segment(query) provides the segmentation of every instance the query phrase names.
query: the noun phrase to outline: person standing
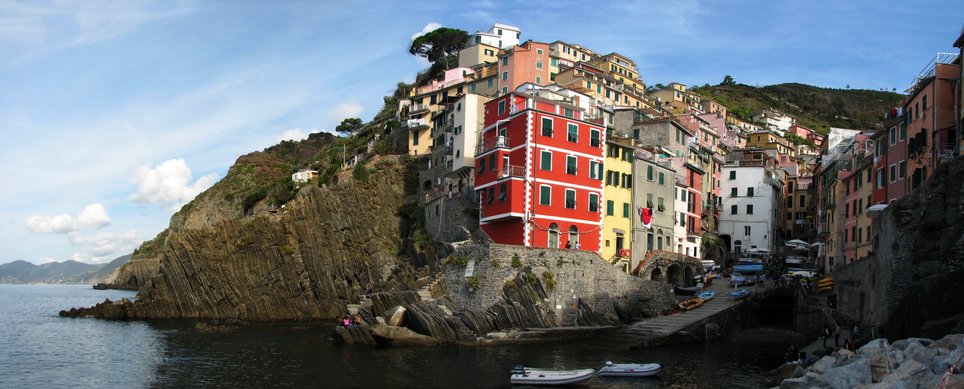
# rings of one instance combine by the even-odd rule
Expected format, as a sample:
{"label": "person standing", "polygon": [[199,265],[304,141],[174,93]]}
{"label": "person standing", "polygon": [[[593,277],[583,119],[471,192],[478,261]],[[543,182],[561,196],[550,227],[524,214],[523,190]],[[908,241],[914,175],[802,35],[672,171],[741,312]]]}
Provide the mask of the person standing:
{"label": "person standing", "polygon": [[831,335],[831,331],[829,326],[825,325],[824,331],[823,342],[823,347],[826,348],[826,344]]}

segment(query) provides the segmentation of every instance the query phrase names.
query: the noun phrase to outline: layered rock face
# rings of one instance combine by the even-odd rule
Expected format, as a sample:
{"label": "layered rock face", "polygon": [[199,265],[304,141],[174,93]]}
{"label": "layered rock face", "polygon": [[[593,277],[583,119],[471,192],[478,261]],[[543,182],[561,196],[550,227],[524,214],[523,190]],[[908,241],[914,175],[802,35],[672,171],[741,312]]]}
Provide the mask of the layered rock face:
{"label": "layered rock face", "polygon": [[[136,302],[120,305],[112,304],[109,310],[78,311],[78,314],[114,318],[166,318],[276,320],[334,319],[344,314],[346,305],[356,301],[370,289],[383,290],[411,289],[418,277],[427,274],[397,256],[401,245],[400,220],[397,213],[403,198],[403,168],[394,157],[385,157],[371,163],[371,176],[364,183],[346,176],[339,184],[323,187],[309,186],[279,211],[241,218],[229,218],[222,207],[208,195],[174,217],[160,256],[158,272],[141,291]],[[213,204],[216,209],[210,209],[206,204]]]}
{"label": "layered rock face", "polygon": [[[878,331],[891,339],[922,335],[939,336],[951,332],[956,324],[960,329],[961,315],[964,310],[964,158],[960,157],[938,167],[931,178],[911,194],[891,204],[880,216],[878,236],[875,242],[876,257],[856,262],[835,272],[840,309],[867,325],[879,325]],[[942,326],[924,325],[943,322]]]}

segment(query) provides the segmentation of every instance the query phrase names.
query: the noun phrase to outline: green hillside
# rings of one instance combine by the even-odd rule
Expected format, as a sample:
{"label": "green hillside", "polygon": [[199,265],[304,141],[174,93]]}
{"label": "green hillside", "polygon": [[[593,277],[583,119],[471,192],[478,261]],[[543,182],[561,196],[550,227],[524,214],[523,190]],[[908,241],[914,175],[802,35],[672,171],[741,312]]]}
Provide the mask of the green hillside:
{"label": "green hillside", "polygon": [[772,108],[790,115],[796,119],[798,124],[826,133],[829,127],[835,127],[857,129],[873,129],[881,124],[883,115],[898,104],[903,95],[897,93],[867,90],[821,88],[797,83],[788,83],[761,87],[757,87],[741,84],[730,83],[711,86],[705,86],[691,89],[696,93],[713,99],[729,108],[729,112],[742,120],[750,121],[750,116],[753,112],[763,109]]}

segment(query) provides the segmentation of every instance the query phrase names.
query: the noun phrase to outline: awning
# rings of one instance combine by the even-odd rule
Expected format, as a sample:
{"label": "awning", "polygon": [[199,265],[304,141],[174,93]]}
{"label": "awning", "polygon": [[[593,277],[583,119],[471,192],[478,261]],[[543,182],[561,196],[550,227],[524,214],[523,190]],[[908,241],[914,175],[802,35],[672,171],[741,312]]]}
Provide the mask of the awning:
{"label": "awning", "polygon": [[888,207],[888,204],[874,204],[867,208],[866,211],[867,214],[872,217],[876,217]]}

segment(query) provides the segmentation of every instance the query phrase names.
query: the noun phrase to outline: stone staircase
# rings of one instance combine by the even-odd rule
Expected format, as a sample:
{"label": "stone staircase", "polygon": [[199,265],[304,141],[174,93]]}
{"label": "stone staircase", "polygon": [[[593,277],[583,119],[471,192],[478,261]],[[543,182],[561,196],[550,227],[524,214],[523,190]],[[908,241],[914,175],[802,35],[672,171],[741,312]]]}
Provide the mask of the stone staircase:
{"label": "stone staircase", "polygon": [[368,295],[361,295],[360,300],[358,304],[348,304],[347,309],[350,315],[354,315],[357,314],[359,309],[363,309],[369,312],[371,311],[372,304],[371,300]]}
{"label": "stone staircase", "polygon": [[453,312],[446,306],[442,304],[436,299],[432,295],[430,289],[438,284],[441,280],[441,278],[436,278],[435,280],[427,284],[418,290],[417,292],[422,302],[433,303],[437,306],[448,316],[452,316]]}

